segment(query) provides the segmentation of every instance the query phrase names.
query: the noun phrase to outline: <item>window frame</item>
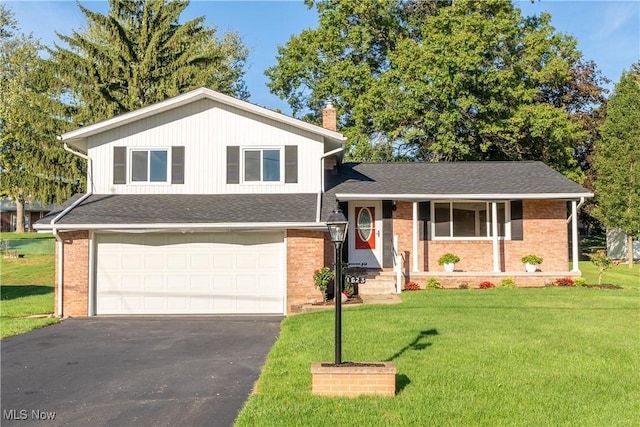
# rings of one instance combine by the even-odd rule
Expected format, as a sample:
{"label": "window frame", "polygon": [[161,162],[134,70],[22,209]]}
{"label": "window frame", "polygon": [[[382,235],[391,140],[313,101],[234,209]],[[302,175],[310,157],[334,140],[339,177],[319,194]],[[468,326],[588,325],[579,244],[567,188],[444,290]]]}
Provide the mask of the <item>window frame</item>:
{"label": "window frame", "polygon": [[[130,147],[127,152],[127,180],[130,185],[172,185],[172,147]],[[151,151],[166,152],[166,181],[150,181],[151,169]],[[147,181],[133,181],[133,173],[134,163],[133,158],[134,152],[147,152]]]}
{"label": "window frame", "polygon": [[[240,169],[239,173],[240,177],[240,184],[247,185],[284,185],[285,181],[285,150],[284,146],[240,146]],[[279,176],[279,180],[267,181],[264,180],[264,151],[278,151],[279,155],[278,164]],[[255,152],[256,151],[260,153],[260,180],[250,181],[245,179],[246,175],[245,166],[246,168],[246,152]]]}
{"label": "window frame", "polygon": [[[492,205],[493,201],[475,200],[432,200],[430,204],[430,211],[431,219],[430,230],[431,240],[450,241],[486,241],[493,240],[492,231],[492,223],[490,220],[492,213]],[[453,207],[455,203],[483,203],[486,205],[487,217],[484,227],[480,224],[481,228],[485,228],[485,236],[468,236],[456,237],[453,235],[454,231],[454,226],[453,215],[454,211]],[[449,226],[449,236],[436,236],[436,204],[448,204],[449,218],[448,224]],[[499,205],[502,204],[504,207],[505,216],[504,225],[504,236],[498,236],[498,240],[511,240],[511,205],[510,201],[495,201]]]}

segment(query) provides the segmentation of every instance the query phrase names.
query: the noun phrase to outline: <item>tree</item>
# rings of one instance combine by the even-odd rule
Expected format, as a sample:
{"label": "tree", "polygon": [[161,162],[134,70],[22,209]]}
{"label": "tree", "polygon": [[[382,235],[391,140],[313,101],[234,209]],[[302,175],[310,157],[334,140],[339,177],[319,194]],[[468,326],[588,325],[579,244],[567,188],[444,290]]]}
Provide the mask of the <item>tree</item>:
{"label": "tree", "polygon": [[54,202],[60,203],[82,187],[81,164],[76,157],[64,151],[55,137],[68,126],[65,106],[56,100],[57,86],[45,64],[38,56],[41,50],[39,42],[30,35],[18,34],[18,27],[11,10],[0,4],[0,55],[2,59],[0,71],[0,170],[2,177],[0,192],[4,196],[9,196],[15,201],[17,210],[17,232],[24,232],[24,202],[38,200],[45,204]]}
{"label": "tree", "polygon": [[608,102],[606,119],[601,129],[601,140],[597,142],[594,162],[596,175],[595,188],[598,201],[594,213],[606,227],[620,229],[627,234],[629,268],[633,268],[633,238],[640,238],[640,86],[640,61],[632,66],[631,71],[625,72],[616,86]]}
{"label": "tree", "polygon": [[339,108],[341,130],[349,137],[349,157],[360,160],[542,160],[576,180],[584,179],[576,154],[589,137],[586,118],[603,99],[601,85],[604,81],[593,63],[582,59],[573,38],[556,33],[547,14],[526,18],[508,1],[385,1],[379,9],[374,2],[327,1],[307,2],[317,7],[320,16],[319,27],[293,37],[279,50],[278,64],[267,71],[272,91],[290,103],[295,111],[317,111],[322,98],[332,97]]}
{"label": "tree", "polygon": [[68,91],[68,96],[77,108],[75,120],[79,125],[104,119],[158,102],[196,88],[203,86],[244,99],[248,97],[243,78],[247,51],[237,33],[227,33],[221,39],[216,38],[216,29],[204,27],[204,16],[180,24],[179,17],[190,2],[181,0],[110,0],[110,9],[106,16],[78,5],[87,22],[87,28],[83,32],[73,31],[70,36],[57,34],[67,47],[56,44],[50,51],[52,64]]}

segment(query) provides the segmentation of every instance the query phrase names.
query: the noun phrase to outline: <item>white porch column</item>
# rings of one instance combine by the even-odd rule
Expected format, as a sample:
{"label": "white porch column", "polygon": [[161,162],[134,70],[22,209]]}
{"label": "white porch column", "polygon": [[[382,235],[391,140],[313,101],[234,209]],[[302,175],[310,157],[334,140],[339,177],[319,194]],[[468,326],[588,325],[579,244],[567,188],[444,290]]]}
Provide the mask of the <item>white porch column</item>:
{"label": "white porch column", "polygon": [[418,263],[418,203],[413,201],[413,206],[412,227],[413,231],[412,236],[412,262],[413,266],[412,271],[415,272],[419,272]]}
{"label": "white porch column", "polygon": [[500,272],[499,244],[498,227],[497,202],[491,202],[492,214],[492,231],[493,255],[493,272]]}
{"label": "white porch column", "polygon": [[574,199],[571,204],[572,208],[572,272],[580,273],[579,264],[579,257],[578,250],[579,246],[578,237],[578,222],[577,207],[577,203]]}

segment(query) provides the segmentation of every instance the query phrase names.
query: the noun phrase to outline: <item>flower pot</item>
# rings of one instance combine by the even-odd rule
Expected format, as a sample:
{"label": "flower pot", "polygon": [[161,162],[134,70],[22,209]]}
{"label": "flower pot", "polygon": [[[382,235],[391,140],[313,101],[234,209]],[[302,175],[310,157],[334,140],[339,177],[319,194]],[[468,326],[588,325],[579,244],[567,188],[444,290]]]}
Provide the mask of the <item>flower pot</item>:
{"label": "flower pot", "polygon": [[453,272],[455,267],[455,263],[447,263],[443,264],[445,272]]}
{"label": "flower pot", "polygon": [[347,302],[348,298],[347,294],[346,293],[342,293],[341,295],[341,299],[342,303],[343,303]]}
{"label": "flower pot", "polygon": [[525,268],[527,272],[532,273],[536,272],[537,271],[537,267],[535,264],[525,263]]}

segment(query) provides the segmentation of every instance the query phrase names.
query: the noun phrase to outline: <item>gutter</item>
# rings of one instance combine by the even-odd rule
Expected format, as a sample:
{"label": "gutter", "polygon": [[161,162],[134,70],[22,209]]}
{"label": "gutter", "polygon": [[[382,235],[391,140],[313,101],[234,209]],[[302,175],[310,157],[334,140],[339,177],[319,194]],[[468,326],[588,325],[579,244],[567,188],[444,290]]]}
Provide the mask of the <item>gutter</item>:
{"label": "gutter", "polygon": [[[576,212],[580,210],[581,206],[586,202],[585,197],[581,197],[579,202],[576,208]],[[573,213],[568,217],[567,222],[567,224],[571,222],[573,218]]]}
{"label": "gutter", "polygon": [[133,224],[129,223],[119,224],[63,224],[55,226],[53,228],[60,231],[91,230],[130,232],[170,231],[177,232],[214,231],[224,232],[231,231],[280,230],[292,228],[297,229],[314,229],[323,228],[325,224],[316,222],[271,222],[267,223],[183,223],[179,224],[173,223],[145,223]]}
{"label": "gutter", "polygon": [[338,153],[343,152],[345,147],[343,142],[342,146],[326,153],[321,156],[321,187],[317,197],[317,203],[316,222],[320,222],[322,205],[321,204],[322,195],[325,191],[325,159],[330,156]]}
{"label": "gutter", "polygon": [[64,255],[64,242],[57,230],[61,229],[54,224],[69,212],[93,194],[92,161],[89,156],[70,148],[66,142],[63,145],[64,150],[84,159],[87,160],[87,193],[74,202],[53,218],[50,222],[52,228],[52,232],[56,240],[58,247],[57,271],[58,287],[58,291],[57,312],[59,317],[63,318],[63,305]]}

